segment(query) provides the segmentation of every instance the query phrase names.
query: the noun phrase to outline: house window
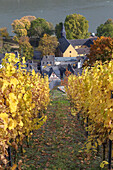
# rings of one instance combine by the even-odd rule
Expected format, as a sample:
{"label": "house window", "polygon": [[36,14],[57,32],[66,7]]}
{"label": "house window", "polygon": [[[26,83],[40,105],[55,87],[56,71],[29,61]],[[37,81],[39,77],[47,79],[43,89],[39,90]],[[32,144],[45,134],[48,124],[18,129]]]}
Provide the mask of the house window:
{"label": "house window", "polygon": [[71,51],[68,52],[71,53]]}
{"label": "house window", "polygon": [[49,64],[49,62],[46,63]]}
{"label": "house window", "polygon": [[50,63],[51,64],[52,64],[51,60]]}
{"label": "house window", "polygon": [[43,66],[45,64],[43,61]]}

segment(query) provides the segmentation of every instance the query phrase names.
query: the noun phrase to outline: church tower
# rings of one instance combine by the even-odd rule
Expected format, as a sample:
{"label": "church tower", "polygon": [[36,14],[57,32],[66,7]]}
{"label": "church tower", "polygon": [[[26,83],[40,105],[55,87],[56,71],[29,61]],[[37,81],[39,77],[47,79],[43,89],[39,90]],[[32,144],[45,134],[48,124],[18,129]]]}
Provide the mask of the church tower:
{"label": "church tower", "polygon": [[66,33],[64,23],[62,24],[61,37],[61,38],[64,37],[66,38]]}

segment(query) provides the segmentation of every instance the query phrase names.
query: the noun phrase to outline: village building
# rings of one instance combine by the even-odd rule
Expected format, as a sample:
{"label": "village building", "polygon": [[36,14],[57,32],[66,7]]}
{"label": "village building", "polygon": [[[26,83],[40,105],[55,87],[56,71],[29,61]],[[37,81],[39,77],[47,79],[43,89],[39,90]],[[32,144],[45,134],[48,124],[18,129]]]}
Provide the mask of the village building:
{"label": "village building", "polygon": [[89,54],[91,45],[95,42],[93,41],[97,39],[97,37],[96,36],[92,36],[86,39],[75,39],[69,40],[66,38],[66,34],[64,26],[64,24],[61,32],[61,38],[59,40],[59,45],[57,49],[56,56],[59,57],[57,56],[62,57],[70,57],[85,56],[88,54]]}
{"label": "village building", "polygon": [[46,55],[45,57],[44,55],[41,61],[41,65],[42,67],[47,66],[51,66],[55,65],[55,56],[53,55]]}
{"label": "village building", "polygon": [[59,40],[59,45],[57,49],[57,56],[62,57],[72,57],[83,56],[87,56],[85,55],[89,54],[91,45],[93,44],[93,41],[97,39],[96,37],[92,37],[87,39],[82,39],[68,40],[64,37],[61,37]]}

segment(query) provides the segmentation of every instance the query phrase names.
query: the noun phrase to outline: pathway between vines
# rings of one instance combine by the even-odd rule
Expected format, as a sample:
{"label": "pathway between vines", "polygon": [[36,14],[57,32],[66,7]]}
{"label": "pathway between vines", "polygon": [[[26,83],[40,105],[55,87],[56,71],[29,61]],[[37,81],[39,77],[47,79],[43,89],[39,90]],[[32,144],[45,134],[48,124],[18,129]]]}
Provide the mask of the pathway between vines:
{"label": "pathway between vines", "polygon": [[70,110],[70,106],[69,102],[66,98],[66,95],[61,92],[57,90],[52,90],[51,94],[51,98],[52,100],[50,105],[46,113],[48,118],[47,117],[47,122],[44,124],[42,128],[34,132],[32,140],[30,142],[30,146],[31,144],[32,148],[26,148],[26,152],[24,157],[23,158],[24,162],[23,167],[23,169],[37,169],[41,170],[43,169],[47,170],[51,169],[56,170],[73,170],[94,169],[100,169],[99,166],[100,159],[99,157],[97,158],[94,154],[92,155],[88,153],[88,155],[84,150],[83,152],[79,152],[81,149],[83,145],[86,140],[84,128],[82,127],[76,118],[71,115]]}

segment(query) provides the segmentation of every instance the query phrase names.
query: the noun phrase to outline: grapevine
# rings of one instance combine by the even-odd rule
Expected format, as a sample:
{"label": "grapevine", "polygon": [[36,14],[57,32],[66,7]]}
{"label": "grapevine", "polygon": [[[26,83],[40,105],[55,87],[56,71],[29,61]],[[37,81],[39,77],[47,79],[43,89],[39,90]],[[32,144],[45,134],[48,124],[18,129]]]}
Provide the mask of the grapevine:
{"label": "grapevine", "polygon": [[43,79],[40,74],[36,74],[34,70],[28,72],[26,68],[25,62],[25,58],[23,58],[22,63],[21,63],[19,58],[16,58],[14,54],[6,54],[2,64],[3,66],[0,70],[0,133],[0,161],[2,165],[0,165],[1,170],[5,165],[6,167],[8,162],[7,159],[7,150],[8,146],[13,146],[17,151],[18,147],[18,143],[22,145],[23,139],[27,136],[28,140],[32,131],[41,127],[46,120],[48,116],[44,115],[44,111],[46,110],[50,100],[49,97],[49,88],[48,77],[45,76]]}

